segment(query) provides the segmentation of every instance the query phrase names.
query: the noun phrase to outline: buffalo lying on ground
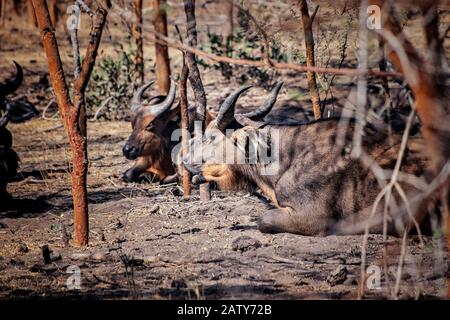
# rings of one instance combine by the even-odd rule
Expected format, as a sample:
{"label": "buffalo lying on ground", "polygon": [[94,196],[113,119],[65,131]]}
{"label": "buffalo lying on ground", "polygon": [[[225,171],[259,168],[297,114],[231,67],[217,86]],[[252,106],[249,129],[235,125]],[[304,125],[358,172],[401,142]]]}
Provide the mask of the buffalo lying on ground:
{"label": "buffalo lying on ground", "polygon": [[[150,88],[154,83],[154,81],[142,86],[135,94],[131,102],[131,116],[132,132],[128,138],[123,148],[123,154],[127,159],[135,161],[134,165],[124,173],[123,178],[125,181],[132,182],[138,181],[143,174],[150,174],[151,181],[157,181],[165,183],[176,181],[180,168],[178,168],[172,156],[175,147],[179,145],[179,141],[172,141],[172,136],[175,130],[181,129],[180,118],[180,110],[179,103],[175,103],[176,97],[176,84],[172,80],[170,90],[167,96],[157,96],[150,99],[148,103],[143,102],[143,96],[146,90]],[[256,110],[247,114],[246,116],[255,120],[261,119],[269,113],[275,102],[282,84],[278,84],[272,92],[268,99]],[[192,124],[195,116],[195,108],[189,108],[188,113],[191,130],[193,126]],[[206,125],[208,125],[217,115],[207,111],[206,118]]]}
{"label": "buffalo lying on ground", "polygon": [[[372,166],[387,178],[391,176],[396,163],[401,141],[401,135],[391,134],[388,140],[389,130],[367,126],[362,137],[363,152],[361,157],[352,157],[355,122],[348,118],[348,127],[343,129],[339,126],[340,120],[335,118],[303,124],[276,125],[265,122],[250,122],[248,118],[235,116],[234,109],[237,97],[249,88],[245,87],[236,91],[222,104],[217,118],[209,124],[202,138],[202,148],[195,147],[195,138],[190,140],[190,153],[183,158],[184,165],[195,175],[193,181],[199,183],[207,181],[214,181],[223,189],[244,189],[256,185],[271,201],[275,208],[267,211],[259,219],[258,224],[260,231],[270,233],[285,232],[306,235],[348,234],[362,232],[368,218],[373,216],[370,226],[370,232],[379,233],[383,231],[383,217],[384,199],[380,201],[377,210],[372,210],[377,197],[386,184],[386,179],[380,181],[368,167]],[[421,191],[419,187],[424,181],[418,178],[411,184],[407,177],[423,175],[425,164],[420,154],[421,138],[410,138],[401,167],[404,174],[398,175],[398,190],[407,195],[417,194]],[[386,220],[388,233],[400,234],[404,228],[412,225],[411,219],[404,215],[396,215],[396,208],[401,211],[402,198],[392,195],[389,205],[390,212]],[[234,129],[232,134],[226,134],[228,129]]]}

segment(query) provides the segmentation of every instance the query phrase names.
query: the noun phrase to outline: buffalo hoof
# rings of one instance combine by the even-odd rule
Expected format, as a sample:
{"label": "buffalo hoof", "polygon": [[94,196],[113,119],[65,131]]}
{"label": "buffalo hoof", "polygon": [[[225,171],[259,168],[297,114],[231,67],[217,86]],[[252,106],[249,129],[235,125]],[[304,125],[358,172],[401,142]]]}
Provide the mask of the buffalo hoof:
{"label": "buffalo hoof", "polygon": [[288,232],[292,233],[292,229],[293,225],[291,218],[289,217],[289,213],[282,209],[275,209],[267,211],[262,215],[258,218],[257,225],[260,232],[265,233],[283,233]]}
{"label": "buffalo hoof", "polygon": [[178,182],[178,174],[175,174],[167,176],[165,178],[160,181],[161,186],[162,185]]}
{"label": "buffalo hoof", "polygon": [[141,174],[140,172],[136,172],[136,170],[133,170],[133,168],[126,170],[125,172],[122,176],[122,180],[126,182],[132,183],[133,182],[139,182],[139,178]]}

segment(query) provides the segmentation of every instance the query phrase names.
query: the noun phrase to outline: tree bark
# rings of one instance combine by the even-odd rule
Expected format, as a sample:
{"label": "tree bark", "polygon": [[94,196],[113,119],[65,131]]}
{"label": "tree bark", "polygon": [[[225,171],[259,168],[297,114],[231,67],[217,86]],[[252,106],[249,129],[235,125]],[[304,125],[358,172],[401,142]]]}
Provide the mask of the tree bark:
{"label": "tree bark", "polygon": [[227,38],[229,39],[233,38],[234,34],[234,6],[233,2],[228,2],[228,18],[229,28]]}
{"label": "tree bark", "polygon": [[[70,98],[68,87],[63,69],[58,46],[48,7],[45,0],[32,0],[41,33],[41,37],[48,63],[49,73],[56,98],[60,115],[67,133],[72,152],[72,168],[71,172],[74,216],[73,246],[84,246],[88,244],[89,236],[88,211],[87,184],[87,178],[88,164],[86,130],[85,98],[84,93],[94,65],[103,28],[106,20],[107,10],[102,5],[98,6],[90,36],[90,40],[79,76],[74,80],[74,93],[73,104]],[[103,1],[109,10],[111,6],[110,1]]]}
{"label": "tree bark", "polygon": [[0,20],[0,25],[4,26],[3,25],[5,24],[6,16],[6,0],[1,0],[1,11],[0,15],[1,13]]}
{"label": "tree bark", "polygon": [[[196,56],[192,53],[186,51],[186,60],[189,70],[189,80],[195,96],[196,104],[195,120],[201,122],[202,130],[202,134],[205,128],[206,118],[206,109],[207,103],[206,96],[202,82],[201,76],[196,61]],[[184,0],[184,4],[187,24],[188,45],[192,47],[197,47],[197,36],[195,10],[195,0]],[[200,185],[200,201],[208,201],[211,199],[209,183],[204,183]]]}
{"label": "tree bark", "polygon": [[[315,67],[314,46],[314,40],[312,28],[312,25],[316,12],[317,14],[318,6],[316,8],[314,14],[310,17],[306,0],[300,0],[300,9],[302,18],[302,22],[304,33],[306,52],[306,62],[308,67]],[[317,120],[321,118],[320,98],[317,85],[315,72],[309,71],[307,73],[308,86],[311,98],[314,115],[314,118]]]}
{"label": "tree bark", "polygon": [[32,0],[27,0],[27,9],[28,17],[29,21],[28,21],[31,27],[37,27],[37,20],[35,12],[33,7]]}
{"label": "tree bark", "polygon": [[[180,109],[181,117],[182,139],[182,146],[181,153],[183,158],[188,152],[189,146],[189,122],[188,111],[187,88],[187,82],[189,73],[189,69],[185,61],[185,56],[183,53],[183,64],[179,82],[180,94]],[[183,164],[182,181],[183,193],[185,198],[189,197],[191,193],[191,177],[190,173]]]}
{"label": "tree bark", "polygon": [[[155,43],[156,65],[157,72],[157,76],[158,92],[163,95],[167,94],[170,88],[170,64],[168,51],[168,47],[159,43]],[[153,19],[153,23],[155,31],[166,36],[168,35],[167,28],[166,0],[152,0]]]}
{"label": "tree bark", "polygon": [[12,0],[10,1],[11,3],[11,17],[17,16],[18,15],[17,12],[17,0]]}
{"label": "tree bark", "polygon": [[132,34],[135,42],[136,48],[135,64],[136,76],[136,83],[135,87],[138,87],[142,85],[144,81],[144,58],[143,49],[142,26],[143,21],[142,12],[142,0],[133,0],[133,6],[135,18],[135,22],[132,27]]}
{"label": "tree bark", "polygon": [[58,21],[58,17],[59,13],[58,10],[57,1],[55,0],[50,0],[49,3],[49,9],[51,21],[53,25],[53,26],[57,26],[56,25]]}

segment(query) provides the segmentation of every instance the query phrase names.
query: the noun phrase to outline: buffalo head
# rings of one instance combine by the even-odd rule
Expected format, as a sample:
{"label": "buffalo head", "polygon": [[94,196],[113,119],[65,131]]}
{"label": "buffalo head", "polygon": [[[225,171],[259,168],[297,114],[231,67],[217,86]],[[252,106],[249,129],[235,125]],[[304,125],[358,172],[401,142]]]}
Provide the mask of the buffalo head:
{"label": "buffalo head", "polygon": [[[253,112],[242,114],[235,114],[235,105],[240,95],[252,87],[247,85],[235,91],[225,99],[221,106],[216,119],[209,124],[202,137],[195,137],[189,141],[189,153],[183,158],[183,162],[189,171],[195,175],[193,179],[193,183],[200,183],[206,181],[213,181],[217,182],[221,189],[232,189],[242,187],[235,184],[238,183],[246,183],[237,177],[235,177],[228,164],[234,164],[245,163],[249,156],[248,142],[253,143],[251,129],[264,125],[263,119],[271,110],[275,104],[277,96],[281,88],[283,83],[279,82],[273,89],[270,96],[260,108]],[[262,144],[258,141],[256,141],[258,145]]]}
{"label": "buffalo head", "polygon": [[152,98],[148,104],[143,102],[143,95],[146,90],[153,85],[154,81],[144,85],[137,91],[132,100],[131,111],[131,117],[132,131],[123,148],[123,153],[126,158],[130,160],[134,160],[140,157],[152,157],[157,156],[161,153],[161,149],[167,146],[170,141],[170,133],[167,135],[168,124],[178,113],[178,108],[173,106],[176,94],[176,84],[172,80],[170,90],[166,97],[160,96]]}

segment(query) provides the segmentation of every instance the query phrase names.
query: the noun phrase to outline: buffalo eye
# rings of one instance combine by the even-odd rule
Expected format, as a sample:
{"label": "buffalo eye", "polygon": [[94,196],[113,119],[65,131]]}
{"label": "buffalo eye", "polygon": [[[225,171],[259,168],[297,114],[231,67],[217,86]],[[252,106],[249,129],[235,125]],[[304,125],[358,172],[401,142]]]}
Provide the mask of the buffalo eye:
{"label": "buffalo eye", "polygon": [[154,129],[154,124],[153,123],[149,123],[146,128],[145,130],[148,131],[150,131]]}

